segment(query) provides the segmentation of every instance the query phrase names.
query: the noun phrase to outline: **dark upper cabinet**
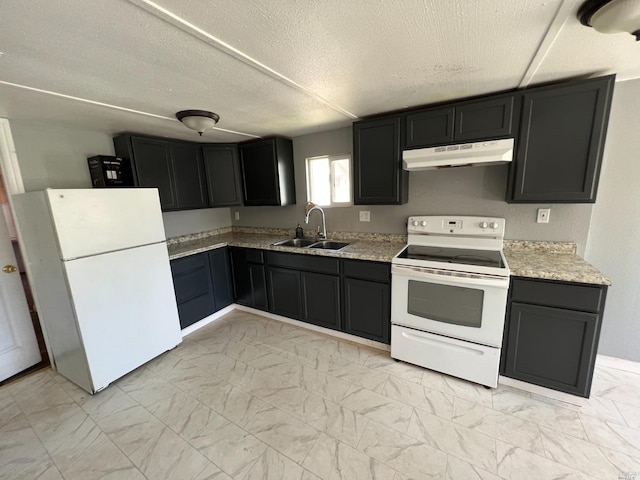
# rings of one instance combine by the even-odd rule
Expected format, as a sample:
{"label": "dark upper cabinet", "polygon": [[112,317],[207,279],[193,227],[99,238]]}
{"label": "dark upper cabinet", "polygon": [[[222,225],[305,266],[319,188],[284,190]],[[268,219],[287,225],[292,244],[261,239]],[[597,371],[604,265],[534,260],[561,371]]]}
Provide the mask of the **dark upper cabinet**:
{"label": "dark upper cabinet", "polygon": [[208,200],[207,196],[201,148],[199,144],[170,142],[169,148],[177,200],[177,209],[189,209],[202,208],[208,206]]}
{"label": "dark upper cabinet", "polygon": [[526,90],[522,98],[522,115],[516,155],[512,166],[507,201],[514,203],[591,203],[595,202],[615,78],[615,75],[561,85],[556,85]]}
{"label": "dark upper cabinet", "polygon": [[453,106],[445,108],[436,108],[414,113],[407,114],[405,118],[405,148],[413,148],[450,143],[454,140],[454,125],[455,115]]}
{"label": "dark upper cabinet", "polygon": [[219,310],[233,303],[233,296],[231,282],[231,271],[229,263],[228,248],[219,248],[208,252],[210,267],[214,296],[215,308]]}
{"label": "dark upper cabinet", "polygon": [[501,97],[477,100],[455,106],[455,125],[454,140],[458,142],[473,141],[513,136],[513,123],[515,94]]}
{"label": "dark upper cabinet", "polygon": [[209,206],[214,207],[218,207],[238,205],[242,205],[242,189],[240,181],[240,171],[237,145],[227,144],[210,144],[202,147],[207,184]]}
{"label": "dark upper cabinet", "polygon": [[300,272],[295,270],[280,268],[269,266],[267,271],[268,273],[268,284],[270,307],[270,312],[280,315],[295,319],[300,319],[302,312],[301,286],[300,279]]}
{"label": "dark upper cabinet", "polygon": [[114,138],[114,144],[116,155],[130,160],[137,187],[158,187],[162,211],[201,208],[208,206],[205,178],[201,148],[199,144],[124,134]]}
{"label": "dark upper cabinet", "polygon": [[606,294],[606,286],[513,278],[511,284],[503,344],[501,373],[506,376],[553,389],[585,397],[589,397]]}
{"label": "dark upper cabinet", "polygon": [[259,250],[233,247],[230,251],[231,266],[233,278],[234,298],[236,303],[264,310],[268,309],[266,282],[266,275],[264,263],[263,252]]}
{"label": "dark upper cabinet", "polygon": [[333,275],[323,274],[308,272],[301,272],[301,282],[303,305],[302,320],[309,323],[336,330],[340,329],[340,311],[341,307],[340,296],[340,277]]}
{"label": "dark upper cabinet", "polygon": [[409,149],[435,146],[454,143],[471,142],[513,136],[514,132],[513,124],[515,94],[496,96],[463,102],[444,107],[435,107],[411,113],[405,114],[405,138],[403,148]]}
{"label": "dark upper cabinet", "polygon": [[354,161],[354,204],[359,205],[390,204],[402,204],[408,202],[408,172],[402,169],[401,144],[401,120],[399,116],[387,118],[361,121],[353,123]]}
{"label": "dark upper cabinet", "polygon": [[240,162],[245,206],[279,206],[296,204],[295,191],[292,142],[288,139],[280,138],[272,138],[263,140],[248,142],[239,145]]}

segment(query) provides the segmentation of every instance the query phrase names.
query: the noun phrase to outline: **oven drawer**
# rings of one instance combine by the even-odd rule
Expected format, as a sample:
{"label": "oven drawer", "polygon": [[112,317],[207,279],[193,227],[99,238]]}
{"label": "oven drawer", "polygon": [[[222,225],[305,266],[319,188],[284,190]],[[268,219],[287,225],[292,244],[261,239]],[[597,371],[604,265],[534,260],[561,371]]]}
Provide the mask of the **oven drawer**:
{"label": "oven drawer", "polygon": [[404,327],[397,325],[392,325],[391,342],[391,357],[397,359],[484,385],[497,388],[498,372],[500,357],[500,348],[488,347]]}
{"label": "oven drawer", "polygon": [[601,287],[596,285],[592,286],[579,284],[572,284],[553,282],[547,282],[539,280],[528,280],[517,278],[513,278],[511,288],[511,301],[581,311],[596,313],[600,312],[603,306],[605,296],[604,291]]}

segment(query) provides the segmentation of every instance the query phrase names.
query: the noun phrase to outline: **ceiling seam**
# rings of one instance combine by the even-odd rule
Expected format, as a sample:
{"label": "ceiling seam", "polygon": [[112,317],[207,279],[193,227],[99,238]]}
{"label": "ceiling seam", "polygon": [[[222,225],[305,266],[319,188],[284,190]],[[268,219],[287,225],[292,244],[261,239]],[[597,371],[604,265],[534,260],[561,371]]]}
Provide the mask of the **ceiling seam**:
{"label": "ceiling seam", "polygon": [[525,88],[531,83],[534,77],[553,45],[573,10],[574,4],[568,0],[562,0],[544,36],[532,58],[517,88]]}
{"label": "ceiling seam", "polygon": [[[168,120],[174,122],[180,122],[175,118],[160,115],[111,104],[101,102],[52,91],[15,83],[0,80],[0,84],[45,94],[89,104],[108,108],[135,114],[147,116],[159,119]],[[262,138],[259,136],[242,132],[216,127],[212,127],[210,128],[218,131],[240,135],[255,138]]]}
{"label": "ceiling seam", "polygon": [[296,89],[335,111],[351,119],[358,119],[359,117],[353,113],[335,104],[301,84],[227,43],[154,2],[150,0],[127,0],[132,3],[180,28],[211,46],[230,55],[240,61],[280,82]]}

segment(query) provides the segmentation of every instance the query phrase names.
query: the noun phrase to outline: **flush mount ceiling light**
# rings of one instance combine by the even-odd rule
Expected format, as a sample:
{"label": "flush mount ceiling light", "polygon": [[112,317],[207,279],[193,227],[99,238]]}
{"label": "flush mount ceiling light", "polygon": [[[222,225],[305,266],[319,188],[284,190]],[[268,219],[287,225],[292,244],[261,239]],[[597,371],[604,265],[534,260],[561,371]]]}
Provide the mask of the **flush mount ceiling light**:
{"label": "flush mount ceiling light", "polygon": [[176,113],[176,118],[189,128],[198,132],[201,137],[203,133],[206,130],[214,128],[220,118],[218,114],[209,111],[197,110],[184,110]]}
{"label": "flush mount ceiling light", "polygon": [[602,33],[613,33],[628,32],[635,36],[636,40],[640,40],[640,0],[588,0],[583,3],[578,12],[578,18],[583,25],[589,26]]}

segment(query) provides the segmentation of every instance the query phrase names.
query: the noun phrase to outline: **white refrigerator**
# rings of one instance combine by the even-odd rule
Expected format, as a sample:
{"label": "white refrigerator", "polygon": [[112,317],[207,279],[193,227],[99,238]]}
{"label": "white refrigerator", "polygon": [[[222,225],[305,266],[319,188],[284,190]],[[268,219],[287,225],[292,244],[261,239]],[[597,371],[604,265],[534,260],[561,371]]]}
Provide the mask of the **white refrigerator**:
{"label": "white refrigerator", "polygon": [[157,189],[52,189],[13,196],[17,230],[23,247],[26,267],[53,369],[92,394],[107,387],[110,383],[180,343],[181,334],[158,193]]}

